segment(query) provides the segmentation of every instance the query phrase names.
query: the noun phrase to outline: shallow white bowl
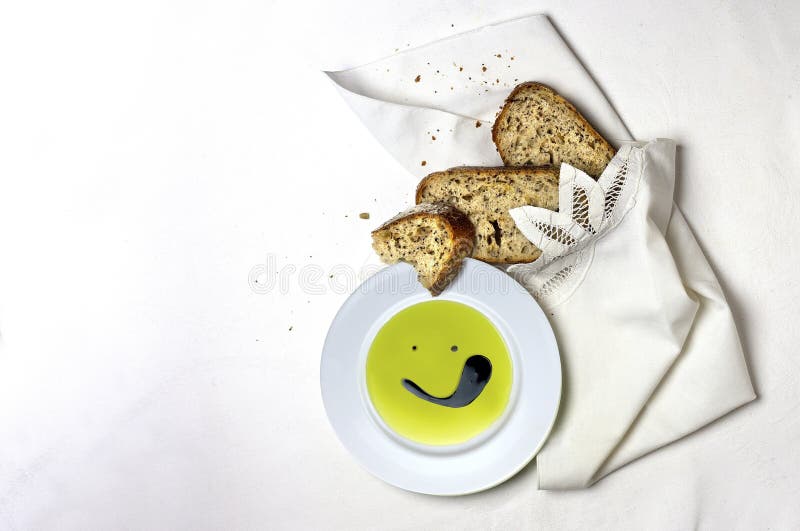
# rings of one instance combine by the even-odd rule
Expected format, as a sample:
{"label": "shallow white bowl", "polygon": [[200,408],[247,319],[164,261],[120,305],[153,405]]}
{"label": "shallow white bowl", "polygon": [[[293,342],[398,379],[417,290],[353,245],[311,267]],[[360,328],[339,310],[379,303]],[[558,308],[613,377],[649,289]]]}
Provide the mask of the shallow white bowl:
{"label": "shallow white bowl", "polygon": [[466,259],[458,277],[437,299],[463,303],[480,311],[494,324],[507,344],[513,367],[512,391],[506,410],[500,419],[481,435],[461,445],[438,447],[415,444],[395,434],[380,421],[366,392],[365,371],[367,352],[378,330],[397,312],[411,305],[433,298],[420,284],[412,266],[402,263],[385,268],[364,282],[346,301],[333,320],[323,348],[320,373],[322,397],[328,417],[341,442],[367,470],[392,485],[415,492],[439,495],[455,495],[472,493],[492,487],[511,477],[528,463],[542,446],[553,425],[558,409],[561,391],[561,370],[557,344],[548,320],[539,306],[526,290],[504,272],[477,260]]}

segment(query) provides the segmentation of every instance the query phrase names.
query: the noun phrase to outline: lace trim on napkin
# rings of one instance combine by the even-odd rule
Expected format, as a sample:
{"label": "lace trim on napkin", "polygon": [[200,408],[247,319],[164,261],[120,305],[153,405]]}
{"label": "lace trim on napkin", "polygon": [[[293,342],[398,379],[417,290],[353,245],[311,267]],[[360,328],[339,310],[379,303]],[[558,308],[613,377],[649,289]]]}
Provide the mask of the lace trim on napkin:
{"label": "lace trim on napkin", "polygon": [[567,164],[561,164],[559,181],[559,212],[554,212],[540,207],[522,206],[509,211],[517,226],[527,239],[542,250],[542,255],[534,262],[509,266],[506,271],[529,291],[543,307],[551,308],[567,300],[583,280],[594,255],[594,247],[598,240],[619,224],[634,204],[643,165],[643,147],[627,143],[616,154],[597,181],[581,171]]}

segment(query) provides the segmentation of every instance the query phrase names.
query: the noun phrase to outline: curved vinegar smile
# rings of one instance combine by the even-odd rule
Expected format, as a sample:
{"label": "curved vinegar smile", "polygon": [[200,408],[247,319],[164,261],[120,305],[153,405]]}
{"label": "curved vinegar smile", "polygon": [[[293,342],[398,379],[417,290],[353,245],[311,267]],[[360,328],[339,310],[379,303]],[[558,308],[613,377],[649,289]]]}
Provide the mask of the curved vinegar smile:
{"label": "curved vinegar smile", "polygon": [[454,408],[459,408],[469,405],[480,395],[491,377],[492,367],[490,360],[484,356],[477,354],[467,359],[464,365],[458,385],[453,393],[446,397],[436,397],[429,394],[412,381],[408,379],[403,379],[402,384],[409,392],[422,399],[438,405]]}

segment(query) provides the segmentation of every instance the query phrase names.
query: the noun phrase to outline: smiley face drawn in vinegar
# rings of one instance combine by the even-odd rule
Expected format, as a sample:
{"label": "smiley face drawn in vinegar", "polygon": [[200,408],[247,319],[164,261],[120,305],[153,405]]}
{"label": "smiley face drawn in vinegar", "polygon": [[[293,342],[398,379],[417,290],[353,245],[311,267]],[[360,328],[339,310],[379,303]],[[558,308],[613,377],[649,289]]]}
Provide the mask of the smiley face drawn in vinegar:
{"label": "smiley face drawn in vinegar", "polygon": [[436,300],[419,303],[402,310],[389,319],[378,332],[369,349],[366,367],[367,390],[374,408],[388,427],[403,437],[419,443],[441,446],[463,443],[482,433],[500,418],[508,403],[512,380],[512,363],[507,347],[499,332],[487,317],[472,307],[454,301]]}

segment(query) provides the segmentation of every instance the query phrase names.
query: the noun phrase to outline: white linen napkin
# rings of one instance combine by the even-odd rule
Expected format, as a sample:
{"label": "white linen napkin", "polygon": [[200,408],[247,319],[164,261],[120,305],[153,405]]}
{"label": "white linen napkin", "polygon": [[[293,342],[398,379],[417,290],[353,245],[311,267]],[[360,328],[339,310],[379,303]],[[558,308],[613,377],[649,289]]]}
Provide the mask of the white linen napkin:
{"label": "white linen napkin", "polygon": [[[511,212],[521,230],[547,252],[535,264],[511,267],[508,272],[523,282],[546,309],[558,339],[564,373],[563,396],[556,427],[536,459],[540,489],[582,488],[640,456],[686,435],[755,398],[733,319],[721,290],[680,211],[673,204],[675,144],[667,140],[632,145],[627,129],[545,16],[534,16],[482,28],[346,71],[328,73],[348,103],[383,146],[415,177],[457,165],[502,165],[491,140],[491,123],[511,88],[520,81],[544,81],[573,102],[604,136],[622,148],[597,183],[568,165],[561,166],[559,213],[523,208]],[[570,236],[546,241],[533,219],[559,226]],[[571,205],[573,187],[581,187],[589,198],[587,205]],[[589,210],[580,223],[572,219],[572,209],[583,206]]]}

